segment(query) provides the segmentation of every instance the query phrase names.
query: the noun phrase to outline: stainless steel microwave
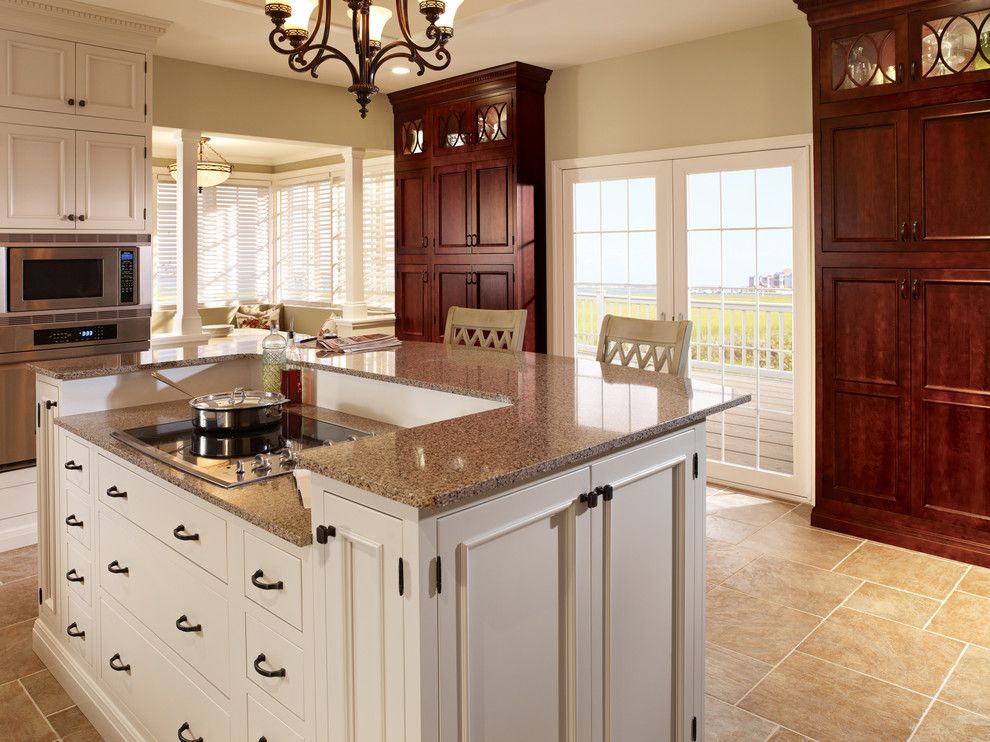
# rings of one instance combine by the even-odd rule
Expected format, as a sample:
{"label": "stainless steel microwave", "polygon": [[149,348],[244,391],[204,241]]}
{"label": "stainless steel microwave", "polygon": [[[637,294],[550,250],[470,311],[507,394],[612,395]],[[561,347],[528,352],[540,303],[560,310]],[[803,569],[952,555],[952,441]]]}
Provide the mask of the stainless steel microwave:
{"label": "stainless steel microwave", "polygon": [[145,305],[151,305],[151,247],[114,246],[108,247],[0,247],[0,276],[3,292],[0,298],[0,312],[31,312]]}

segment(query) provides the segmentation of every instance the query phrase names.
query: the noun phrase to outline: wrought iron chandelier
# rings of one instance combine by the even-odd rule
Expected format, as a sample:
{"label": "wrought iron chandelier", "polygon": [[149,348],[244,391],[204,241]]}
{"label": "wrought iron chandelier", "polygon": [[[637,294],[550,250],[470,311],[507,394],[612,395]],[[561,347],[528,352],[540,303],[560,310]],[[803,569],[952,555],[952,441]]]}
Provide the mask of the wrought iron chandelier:
{"label": "wrought iron chandelier", "polygon": [[[314,78],[318,76],[318,68],[329,59],[336,59],[347,65],[352,77],[352,85],[347,89],[356,96],[362,118],[366,117],[371,97],[380,91],[374,80],[382,65],[391,60],[404,59],[416,65],[420,76],[428,69],[438,71],[448,68],[452,57],[446,47],[453,34],[454,17],[463,0],[418,0],[419,10],[429,24],[426,30],[427,43],[421,46],[410,36],[408,0],[394,0],[402,38],[382,45],[384,28],[393,15],[390,9],[374,5],[372,0],[341,0],[347,8],[357,60],[353,61],[344,53],[330,44],[332,0],[293,0],[286,2],[265,1],[265,11],[275,26],[269,36],[270,45],[276,51],[287,56],[290,69],[302,73],[309,72]],[[310,20],[316,11],[315,25],[310,31]]]}

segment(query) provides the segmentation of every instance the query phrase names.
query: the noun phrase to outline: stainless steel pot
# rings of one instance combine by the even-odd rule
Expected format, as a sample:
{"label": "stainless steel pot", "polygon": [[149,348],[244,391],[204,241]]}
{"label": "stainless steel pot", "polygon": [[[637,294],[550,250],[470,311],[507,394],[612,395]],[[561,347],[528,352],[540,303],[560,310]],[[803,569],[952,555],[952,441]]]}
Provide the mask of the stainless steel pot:
{"label": "stainless steel pot", "polygon": [[193,411],[192,422],[197,429],[205,432],[229,434],[244,431],[263,429],[280,423],[282,418],[282,405],[289,401],[280,393],[244,389],[238,388],[231,392],[205,395],[194,398],[189,403]]}

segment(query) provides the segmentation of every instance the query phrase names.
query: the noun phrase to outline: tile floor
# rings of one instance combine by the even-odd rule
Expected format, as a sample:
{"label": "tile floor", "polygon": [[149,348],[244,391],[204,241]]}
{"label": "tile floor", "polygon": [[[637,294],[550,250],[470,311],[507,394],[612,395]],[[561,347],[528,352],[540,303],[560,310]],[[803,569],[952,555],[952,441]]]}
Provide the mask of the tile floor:
{"label": "tile floor", "polygon": [[[707,739],[739,742],[773,740],[967,741],[990,740],[990,571],[809,527],[809,508],[713,487],[708,494],[707,654],[706,679]],[[0,554],[0,740],[93,742],[101,738],[31,650],[31,626],[36,610],[36,552],[33,546]]]}
{"label": "tile floor", "polygon": [[990,740],[990,570],[811,528],[808,508],[714,487],[708,493],[706,684],[707,740],[776,740],[965,741]]}

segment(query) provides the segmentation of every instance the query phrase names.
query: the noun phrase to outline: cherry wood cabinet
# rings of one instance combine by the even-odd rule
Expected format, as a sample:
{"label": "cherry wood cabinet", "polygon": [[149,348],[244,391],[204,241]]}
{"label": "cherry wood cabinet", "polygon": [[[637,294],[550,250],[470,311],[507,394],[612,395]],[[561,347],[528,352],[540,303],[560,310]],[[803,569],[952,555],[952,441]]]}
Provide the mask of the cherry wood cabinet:
{"label": "cherry wood cabinet", "polygon": [[[472,306],[495,309],[525,308],[528,312],[525,350],[546,350],[545,187],[544,94],[550,71],[517,62],[390,94],[395,119],[396,167],[396,276],[397,334],[404,339],[442,339],[447,310],[452,306]],[[429,311],[419,309],[424,285],[415,281],[425,264]],[[418,318],[424,318],[431,328],[424,332]]]}
{"label": "cherry wood cabinet", "polygon": [[843,0],[795,0],[812,25],[814,90],[817,308],[816,317],[816,463],[814,525],[990,567],[990,208],[990,146],[990,0],[964,2],[888,0],[882,3],[854,3]]}

